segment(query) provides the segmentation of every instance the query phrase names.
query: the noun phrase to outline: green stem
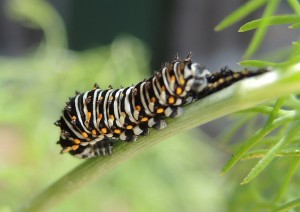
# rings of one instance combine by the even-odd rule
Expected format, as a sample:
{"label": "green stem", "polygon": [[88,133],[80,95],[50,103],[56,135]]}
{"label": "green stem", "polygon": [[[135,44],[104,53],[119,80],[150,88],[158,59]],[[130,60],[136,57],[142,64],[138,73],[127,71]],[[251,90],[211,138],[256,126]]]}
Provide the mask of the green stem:
{"label": "green stem", "polygon": [[43,211],[52,207],[64,198],[68,196],[81,187],[105,174],[116,167],[120,164],[128,160],[151,146],[179,133],[183,132],[202,124],[229,114],[235,112],[249,108],[272,99],[293,93],[300,92],[300,70],[295,69],[286,70],[279,72],[271,72],[255,78],[243,80],[223,90],[185,107],[185,113],[180,117],[176,119],[168,119],[167,121],[169,126],[165,129],[161,131],[157,131],[153,130],[149,135],[141,138],[136,142],[132,143],[118,142],[117,146],[114,150],[114,154],[110,157],[101,157],[87,160],[60,179],[58,180],[32,199],[22,206],[21,211]]}

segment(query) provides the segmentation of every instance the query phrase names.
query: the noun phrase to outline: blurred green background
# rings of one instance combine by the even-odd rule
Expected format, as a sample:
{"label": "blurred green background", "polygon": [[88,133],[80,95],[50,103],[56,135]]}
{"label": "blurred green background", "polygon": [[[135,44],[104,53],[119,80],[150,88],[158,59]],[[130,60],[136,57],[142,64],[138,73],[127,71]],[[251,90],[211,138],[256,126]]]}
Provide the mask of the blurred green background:
{"label": "blurred green background", "polygon": [[[131,85],[151,75],[151,70],[158,70],[162,62],[177,54],[184,56],[191,51],[195,54],[194,60],[199,62],[206,61],[209,66],[215,69],[226,64],[233,65],[239,60],[242,50],[249,35],[238,36],[232,31],[221,32],[217,35],[212,30],[216,23],[239,4],[228,6],[225,0],[221,7],[219,1],[188,1],[184,3],[180,1],[91,1],[85,2],[79,1],[3,0],[0,3],[0,54],[0,190],[0,211],[12,211],[82,162],[68,155],[59,155],[60,147],[55,144],[59,136],[59,130],[53,124],[58,118],[69,96],[73,96],[75,90],[84,91],[90,89],[96,81],[104,88],[111,84],[115,87]],[[225,177],[218,176],[228,156],[226,147],[219,144],[219,137],[212,138],[207,134],[216,135],[228,124],[228,119],[204,126],[205,133],[198,130],[177,136],[158,145],[119,167],[104,177],[73,194],[53,207],[50,211],[226,211],[233,210],[237,211],[252,206],[253,199],[262,200],[263,194],[248,185],[242,187],[238,184],[252,162],[244,163],[237,172]],[[261,178],[259,185],[269,187],[267,178]],[[267,190],[267,195],[272,194],[272,190]],[[230,52],[223,52],[230,48]]]}

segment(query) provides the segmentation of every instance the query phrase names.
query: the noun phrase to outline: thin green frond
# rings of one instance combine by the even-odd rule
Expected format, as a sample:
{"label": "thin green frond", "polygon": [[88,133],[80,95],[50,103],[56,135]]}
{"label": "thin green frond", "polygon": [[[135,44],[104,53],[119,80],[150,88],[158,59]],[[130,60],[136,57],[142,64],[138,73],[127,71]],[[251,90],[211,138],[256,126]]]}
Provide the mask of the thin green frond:
{"label": "thin green frond", "polygon": [[[274,202],[276,203],[277,202],[283,197],[287,190],[289,184],[296,171],[299,166],[300,162],[300,154],[298,154],[299,155],[294,155],[298,157],[299,158],[292,158],[294,159],[291,163],[290,167],[287,173],[285,180],[282,184],[282,186],[277,195]],[[297,152],[299,153],[299,151]]]}
{"label": "thin green frond", "polygon": [[[270,106],[264,105],[260,105],[255,107],[254,107],[247,110],[242,111],[239,113],[247,113],[252,112],[266,115],[270,115],[273,112],[274,108]],[[294,113],[293,111],[289,111],[281,109],[280,108],[277,112],[279,116],[281,116],[285,115],[289,113]]]}
{"label": "thin green frond", "polygon": [[269,116],[266,125],[267,123],[267,125],[272,123],[274,119],[278,117],[278,112],[279,114],[280,109],[283,105],[286,99],[285,97],[280,97],[282,98],[278,98],[275,103],[273,108]]}
{"label": "thin green frond", "polygon": [[298,41],[292,43],[293,45],[292,52],[291,56],[287,62],[290,62],[299,61],[300,57],[300,42]]}
{"label": "thin green frond", "polygon": [[298,0],[290,0],[286,1],[288,2],[290,6],[295,12],[299,17],[300,15],[300,5]]}
{"label": "thin green frond", "polygon": [[261,68],[272,67],[276,67],[277,65],[276,63],[268,62],[270,61],[254,60],[242,60],[244,61],[240,61],[238,64],[242,66],[249,67],[256,67]]}
{"label": "thin green frond", "polygon": [[236,121],[236,122],[231,125],[230,129],[227,130],[222,133],[221,134],[217,140],[222,140],[222,143],[223,145],[228,143],[234,136],[239,129],[247,122],[248,122],[252,115],[250,114],[245,114],[244,116],[240,117],[240,119]]}
{"label": "thin green frond", "polygon": [[234,153],[233,157],[227,162],[222,171],[222,174],[224,174],[230,170],[240,159],[244,157],[247,152],[253,147],[263,138],[271,132],[280,126],[292,121],[298,117],[300,118],[300,115],[296,114],[287,114],[289,115],[282,116],[276,119],[270,124],[266,125],[255,133],[249,138],[245,141],[243,146],[238,150]]}
{"label": "thin green frond", "polygon": [[287,28],[293,29],[296,29],[300,27],[300,23],[296,23],[291,25]]}
{"label": "thin green frond", "polygon": [[270,0],[268,2],[264,12],[263,15],[262,21],[260,26],[255,33],[244,55],[244,58],[250,58],[257,50],[260,46],[267,32],[268,27],[267,27],[269,24],[269,20],[264,18],[272,16],[276,11],[280,2],[280,0]]}
{"label": "thin green frond", "polygon": [[[265,156],[261,159],[259,161],[251,170],[248,175],[244,178],[241,184],[246,184],[250,182],[252,180],[265,169],[268,164],[275,158],[278,153],[282,148],[283,147],[299,132],[299,125],[300,123],[298,122],[288,131],[286,132],[286,136],[285,136],[265,154]],[[298,127],[297,125],[298,123]]]}
{"label": "thin green frond", "polygon": [[263,22],[265,22],[265,26],[281,25],[286,24],[299,24],[300,20],[300,17],[297,15],[277,15],[279,16],[266,17],[266,18],[254,20],[249,22],[245,24],[239,28],[239,32],[244,32],[248,31],[261,27]]}
{"label": "thin green frond", "polygon": [[266,0],[253,0],[249,1],[237,9],[228,16],[221,21],[215,28],[216,31],[220,31],[228,27],[242,19],[256,10],[262,6],[268,1]]}
{"label": "thin green frond", "polygon": [[[249,151],[241,160],[248,160],[253,159],[262,158],[266,155],[269,150],[269,148],[267,149],[258,149]],[[277,157],[299,157],[300,159],[300,149],[298,148],[290,149],[284,149],[284,148],[278,152],[276,156]],[[262,141],[262,144],[274,143],[276,141],[277,143],[278,139],[277,137],[272,139],[267,139],[267,138]]]}
{"label": "thin green frond", "polygon": [[289,211],[289,209],[293,209],[300,206],[300,197],[299,197],[297,198],[296,198],[283,204],[275,209],[275,210],[272,211],[276,212],[280,212]]}

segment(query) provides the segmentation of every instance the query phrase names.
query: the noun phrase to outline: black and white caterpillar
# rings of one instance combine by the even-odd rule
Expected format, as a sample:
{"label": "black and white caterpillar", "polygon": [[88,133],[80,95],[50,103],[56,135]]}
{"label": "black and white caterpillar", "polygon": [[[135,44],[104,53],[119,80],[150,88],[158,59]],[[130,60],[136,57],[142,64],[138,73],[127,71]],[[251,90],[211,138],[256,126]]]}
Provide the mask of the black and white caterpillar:
{"label": "black and white caterpillar", "polygon": [[96,83],[94,89],[81,94],[78,94],[67,102],[61,117],[55,124],[61,128],[60,140],[56,142],[62,146],[62,154],[67,152],[79,158],[89,158],[107,154],[112,154],[113,140],[134,141],[140,136],[149,134],[149,128],[162,129],[167,126],[165,119],[169,117],[175,118],[181,115],[183,112],[182,106],[202,98],[226,87],[241,79],[259,75],[266,72],[265,68],[254,71],[245,70],[238,72],[234,72],[227,68],[223,68],[219,72],[213,73],[209,72],[205,67],[197,63],[192,63],[190,55],[185,59],[180,61],[177,57],[173,62],[164,65],[162,69],[153,76],[148,79],[141,82],[134,86],[118,89],[111,88],[104,90],[100,89]]}

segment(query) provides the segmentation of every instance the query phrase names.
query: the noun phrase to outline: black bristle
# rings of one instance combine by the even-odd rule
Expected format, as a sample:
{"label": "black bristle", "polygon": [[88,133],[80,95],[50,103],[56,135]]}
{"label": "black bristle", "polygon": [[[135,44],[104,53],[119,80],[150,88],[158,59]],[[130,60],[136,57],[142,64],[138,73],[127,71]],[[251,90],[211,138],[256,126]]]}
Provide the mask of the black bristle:
{"label": "black bristle", "polygon": [[89,104],[91,102],[92,96],[88,96],[85,100],[86,104]]}
{"label": "black bristle", "polygon": [[61,125],[61,124],[60,120],[56,120],[58,121],[54,122],[54,125],[60,127]]}
{"label": "black bristle", "polygon": [[66,105],[65,108],[65,109],[67,112],[71,112],[72,108],[70,105]]}
{"label": "black bristle", "polygon": [[160,72],[156,72],[154,73],[155,77],[160,78],[161,77],[161,73]]}
{"label": "black bristle", "polygon": [[185,60],[186,61],[191,61],[192,55],[192,53],[190,51]]}

